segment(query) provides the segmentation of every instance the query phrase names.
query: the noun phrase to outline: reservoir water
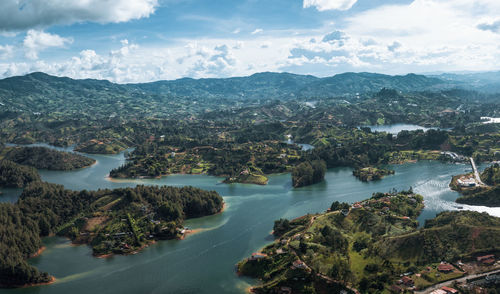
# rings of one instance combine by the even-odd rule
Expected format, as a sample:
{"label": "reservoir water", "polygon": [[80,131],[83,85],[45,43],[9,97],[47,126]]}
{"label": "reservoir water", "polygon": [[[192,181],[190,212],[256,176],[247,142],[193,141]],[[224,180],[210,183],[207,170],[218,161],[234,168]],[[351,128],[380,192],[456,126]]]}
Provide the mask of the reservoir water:
{"label": "reservoir water", "polygon": [[402,124],[379,125],[365,126],[370,128],[372,132],[386,132],[395,135],[404,130],[410,131],[421,130],[426,131],[433,128],[427,128],[422,126],[410,124],[404,124],[400,123]]}
{"label": "reservoir water", "polygon": [[[229,206],[222,214],[187,221],[187,227],[204,230],[183,240],[161,241],[135,255],[125,256],[116,256],[106,259],[93,258],[89,246],[72,246],[67,239],[59,237],[44,238],[46,249],[39,257],[29,260],[34,266],[55,276],[58,281],[52,285],[18,289],[0,290],[0,293],[62,293],[115,293],[119,294],[136,293],[208,293],[244,293],[246,288],[258,282],[251,279],[238,277],[235,272],[235,264],[274,240],[269,234],[272,229],[274,220],[281,218],[294,218],[305,214],[325,211],[334,200],[352,203],[370,197],[373,192],[384,192],[393,188],[406,189],[412,186],[414,190],[424,196],[426,207],[420,218],[421,222],[432,217],[440,211],[459,208],[454,201],[458,195],[447,187],[452,176],[471,168],[467,165],[424,161],[416,163],[391,166],[397,173],[380,181],[368,183],[359,182],[353,175],[351,168],[335,168],[328,171],[324,182],[311,186],[298,189],[292,188],[290,174],[271,175],[267,186],[236,184],[220,184],[221,178],[202,175],[174,175],[159,179],[146,179],[126,181],[109,181],[106,177],[110,170],[124,163],[124,155],[89,155],[97,160],[97,164],[82,170],[65,172],[51,171],[39,171],[44,181],[62,184],[67,188],[76,190],[125,187],[139,184],[183,186],[190,185],[219,192]],[[500,209],[459,205],[465,209],[487,211],[491,214],[500,216]],[[17,192],[8,197],[0,196],[1,201],[15,201]]]}

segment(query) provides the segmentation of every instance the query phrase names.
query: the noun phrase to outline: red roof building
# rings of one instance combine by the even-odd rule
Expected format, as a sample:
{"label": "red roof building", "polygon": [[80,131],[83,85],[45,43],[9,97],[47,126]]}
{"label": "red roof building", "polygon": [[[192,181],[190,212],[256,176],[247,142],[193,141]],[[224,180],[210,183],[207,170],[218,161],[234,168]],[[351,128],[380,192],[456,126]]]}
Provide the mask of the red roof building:
{"label": "red roof building", "polygon": [[407,276],[403,276],[401,280],[404,285],[408,286],[412,286],[414,285],[414,281],[409,277]]}
{"label": "red roof building", "polygon": [[448,294],[454,294],[458,293],[458,289],[457,291],[456,289],[444,286],[444,287],[441,288],[441,290],[443,290]]}
{"label": "red roof building", "polygon": [[488,255],[477,257],[478,264],[479,263],[485,264],[489,265],[495,263],[495,256],[491,254],[492,255]]}
{"label": "red roof building", "polygon": [[437,267],[438,271],[447,273],[450,272],[454,271],[454,267],[450,264],[446,263],[442,263]]}

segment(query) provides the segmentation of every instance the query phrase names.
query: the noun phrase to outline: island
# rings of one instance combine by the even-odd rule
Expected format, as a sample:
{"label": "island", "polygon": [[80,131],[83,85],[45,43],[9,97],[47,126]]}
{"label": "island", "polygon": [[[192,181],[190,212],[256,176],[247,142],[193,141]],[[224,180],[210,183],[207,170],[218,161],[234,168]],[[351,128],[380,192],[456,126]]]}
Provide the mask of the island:
{"label": "island", "polygon": [[326,165],[325,161],[321,160],[314,160],[312,161],[307,161],[300,164],[295,167],[292,172],[292,185],[296,188],[311,185],[323,181],[326,171]]}
{"label": "island", "polygon": [[46,273],[42,273],[25,262],[27,258],[36,254],[41,247],[41,237],[55,234],[68,237],[76,244],[87,244],[91,246],[95,256],[105,257],[114,254],[128,254],[135,253],[158,240],[182,238],[189,231],[181,225],[185,219],[211,215],[221,212],[223,208],[223,198],[213,191],[205,191],[194,187],[142,186],[113,190],[103,189],[96,191],[75,191],[67,190],[61,185],[38,182],[32,182],[24,190],[16,204],[0,204],[0,229],[0,237],[2,241],[0,247],[3,256],[10,256],[0,261],[0,285],[7,287],[16,287],[50,282],[52,278]]}
{"label": "island", "polygon": [[17,146],[15,147],[4,147],[0,152],[3,158],[14,162],[18,164],[34,167],[38,169],[59,170],[74,170],[90,166],[96,162],[94,159],[76,153],[59,151],[45,147],[33,147]]}
{"label": "island", "polygon": [[393,170],[388,169],[373,167],[365,167],[363,168],[358,168],[353,171],[353,175],[359,179],[364,182],[379,180],[383,178],[384,176],[388,175],[392,175],[396,172]]}
{"label": "island", "polygon": [[[410,191],[383,193],[375,193],[370,199],[349,205],[336,203],[325,213],[307,215],[289,221],[282,219],[275,222],[274,233],[276,241],[239,263],[237,267],[239,274],[261,279],[262,283],[251,290],[255,293],[329,293],[344,291],[351,293],[398,292],[420,290],[443,281],[452,280],[466,275],[465,267],[470,264],[476,267],[476,257],[491,254],[492,258],[498,253],[500,219],[487,214],[465,211],[442,212],[433,219],[428,220],[423,228],[418,227],[417,217],[423,208],[423,197]],[[491,263],[479,264],[483,271],[491,270]]]}

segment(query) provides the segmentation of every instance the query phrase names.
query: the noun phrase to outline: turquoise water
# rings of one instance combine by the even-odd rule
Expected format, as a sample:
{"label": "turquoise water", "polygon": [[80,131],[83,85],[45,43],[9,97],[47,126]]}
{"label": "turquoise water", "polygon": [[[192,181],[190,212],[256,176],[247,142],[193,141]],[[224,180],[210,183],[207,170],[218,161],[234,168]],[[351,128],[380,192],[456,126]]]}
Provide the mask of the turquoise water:
{"label": "turquoise water", "polygon": [[[228,206],[222,214],[187,221],[187,227],[204,230],[183,240],[161,241],[133,256],[115,256],[108,259],[97,259],[92,256],[88,246],[71,246],[68,239],[57,237],[43,239],[47,249],[42,255],[29,261],[39,268],[55,276],[57,280],[56,284],[22,289],[0,290],[0,293],[195,293],[244,293],[245,288],[255,284],[255,280],[237,277],[234,264],[272,241],[270,234],[274,220],[284,217],[293,218],[306,214],[324,211],[334,200],[352,202],[368,198],[374,192],[413,187],[415,191],[424,195],[426,208],[420,217],[422,221],[445,209],[457,209],[458,205],[453,202],[458,195],[447,187],[451,176],[471,168],[465,165],[423,161],[417,163],[391,166],[397,173],[378,182],[363,183],[353,177],[351,168],[335,168],[328,171],[324,182],[312,186],[296,189],[292,188],[290,174],[271,175],[267,186],[236,184],[221,184],[221,178],[202,175],[174,175],[159,179],[147,179],[113,182],[106,179],[109,170],[124,163],[124,155],[90,155],[98,161],[94,166],[82,170],[65,172],[51,171],[40,171],[43,180],[64,185],[71,190],[126,187],[142,184],[182,186],[189,185],[219,192],[224,198]],[[469,207],[463,204],[463,208],[489,212],[500,216],[499,210],[480,207]]]}

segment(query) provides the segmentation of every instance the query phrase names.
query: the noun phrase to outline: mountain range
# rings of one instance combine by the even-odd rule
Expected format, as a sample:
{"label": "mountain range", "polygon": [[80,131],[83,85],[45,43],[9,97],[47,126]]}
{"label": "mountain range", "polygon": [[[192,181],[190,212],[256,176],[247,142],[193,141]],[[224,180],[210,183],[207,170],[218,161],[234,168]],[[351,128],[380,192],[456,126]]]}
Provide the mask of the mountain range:
{"label": "mountain range", "polygon": [[384,88],[389,88],[404,92],[431,91],[454,88],[470,89],[487,92],[500,92],[500,73],[486,73],[461,75],[445,74],[430,76],[411,74],[394,76],[372,73],[345,73],[323,78],[298,74],[264,72],[245,77],[197,79],[186,78],[175,80],[135,84],[117,84],[104,80],[86,79],[78,80],[65,77],[58,77],[39,72],[35,72],[24,76],[11,77],[0,80],[0,105],[4,111],[51,112],[51,113],[68,111],[68,107],[80,107],[82,111],[72,110],[78,113],[109,105],[118,111],[125,110],[132,113],[135,109],[151,107],[151,111],[158,111],[162,106],[167,113],[171,107],[189,110],[185,103],[192,102],[199,103],[198,107],[207,108],[214,106],[235,106],[251,103],[262,103],[272,100],[308,99],[316,97],[336,97],[377,92]]}

